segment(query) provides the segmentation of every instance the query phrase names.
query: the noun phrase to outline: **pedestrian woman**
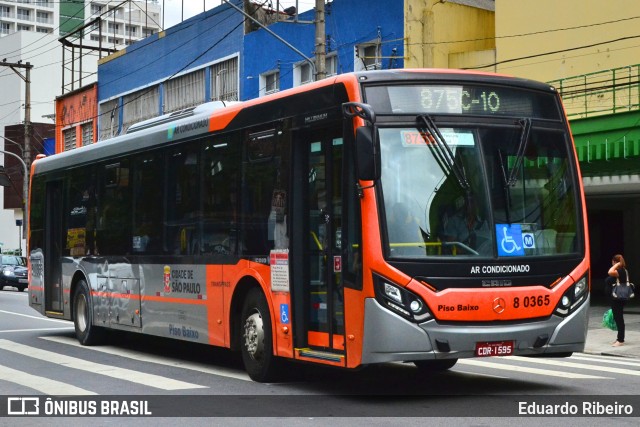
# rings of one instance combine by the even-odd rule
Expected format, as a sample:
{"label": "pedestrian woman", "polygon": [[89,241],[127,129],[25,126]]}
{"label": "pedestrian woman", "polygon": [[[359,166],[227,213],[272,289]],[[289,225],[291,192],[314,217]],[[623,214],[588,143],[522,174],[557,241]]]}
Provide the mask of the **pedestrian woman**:
{"label": "pedestrian woman", "polygon": [[[625,337],[625,325],[623,315],[624,306],[626,301],[612,298],[612,313],[617,326],[617,340],[611,345],[615,347],[624,345]],[[612,282],[615,283],[615,278],[621,283],[626,283],[627,281],[628,274],[625,261],[621,254],[615,254],[612,259],[612,265],[607,274],[613,279]],[[611,298],[611,293],[608,294]]]}

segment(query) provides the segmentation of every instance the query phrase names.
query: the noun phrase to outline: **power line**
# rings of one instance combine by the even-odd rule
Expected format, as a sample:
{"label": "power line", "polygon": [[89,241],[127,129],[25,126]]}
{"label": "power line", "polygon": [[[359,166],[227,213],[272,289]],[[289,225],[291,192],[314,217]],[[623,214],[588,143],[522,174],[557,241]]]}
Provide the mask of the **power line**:
{"label": "power line", "polygon": [[608,41],[589,44],[576,47],[552,51],[515,58],[508,59],[480,66],[461,68],[464,69],[481,69],[494,66],[517,61],[551,55],[561,53],[574,51],[582,49],[604,45],[632,39],[640,38],[640,35],[630,36],[622,37]]}

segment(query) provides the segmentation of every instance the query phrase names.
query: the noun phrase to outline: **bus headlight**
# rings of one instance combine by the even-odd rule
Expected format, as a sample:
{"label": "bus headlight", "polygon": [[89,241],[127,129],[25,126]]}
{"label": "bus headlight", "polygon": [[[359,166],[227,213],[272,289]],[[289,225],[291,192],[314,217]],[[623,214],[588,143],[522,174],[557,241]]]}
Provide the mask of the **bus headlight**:
{"label": "bus headlight", "polygon": [[587,275],[578,281],[565,292],[561,298],[554,312],[556,314],[565,317],[579,307],[587,299],[588,289]]}
{"label": "bus headlight", "polygon": [[414,322],[424,322],[432,317],[426,305],[419,296],[400,286],[396,285],[384,278],[374,275],[374,283],[376,299],[382,306],[405,318]]}

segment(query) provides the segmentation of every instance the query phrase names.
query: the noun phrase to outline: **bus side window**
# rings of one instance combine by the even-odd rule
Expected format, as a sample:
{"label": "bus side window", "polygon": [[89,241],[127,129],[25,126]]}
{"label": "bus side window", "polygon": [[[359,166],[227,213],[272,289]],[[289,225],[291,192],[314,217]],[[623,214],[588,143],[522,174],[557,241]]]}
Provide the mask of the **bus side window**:
{"label": "bus side window", "polygon": [[288,176],[289,160],[289,131],[282,132],[276,129],[270,129],[249,134],[245,139],[244,151],[243,173],[241,183],[241,220],[242,250],[243,254],[248,256],[257,255],[263,256],[276,247],[276,238],[279,248],[284,249],[288,244],[286,237],[287,205],[287,196],[289,188]]}
{"label": "bus side window", "polygon": [[95,214],[95,195],[94,184],[95,180],[91,171],[79,170],[71,172],[67,187],[68,189],[66,211],[66,241],[64,253],[68,256],[77,257],[94,254]]}
{"label": "bus side window", "polygon": [[203,177],[202,181],[203,189],[203,217],[201,254],[223,254],[236,253],[237,191],[237,166],[239,159],[235,154],[230,135],[212,139],[205,144],[202,157],[203,167]]}
{"label": "bus side window", "polygon": [[123,255],[131,252],[131,198],[129,180],[129,161],[124,158],[116,162],[100,166],[99,189],[99,194],[96,229],[96,245],[95,252],[99,255]]}
{"label": "bus side window", "polygon": [[200,182],[199,171],[200,159],[199,144],[194,143],[169,150],[167,158],[167,189],[165,235],[165,251],[170,254],[183,255],[199,253],[200,243],[198,224],[201,218],[200,205]]}
{"label": "bus side window", "polygon": [[164,175],[163,158],[161,153],[141,154],[134,160],[133,181],[133,224],[132,247],[134,253],[147,254],[160,254],[162,250],[162,233],[163,203],[162,190],[152,190],[155,188],[164,189]]}

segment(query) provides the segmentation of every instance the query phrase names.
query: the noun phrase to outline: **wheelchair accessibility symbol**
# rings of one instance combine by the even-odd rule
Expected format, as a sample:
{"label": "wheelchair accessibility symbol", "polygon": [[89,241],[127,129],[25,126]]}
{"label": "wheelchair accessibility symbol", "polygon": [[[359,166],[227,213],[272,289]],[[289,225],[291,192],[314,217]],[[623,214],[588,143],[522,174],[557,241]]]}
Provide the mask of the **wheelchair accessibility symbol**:
{"label": "wheelchair accessibility symbol", "polygon": [[288,324],[289,322],[289,308],[287,304],[281,304],[280,307],[280,315],[281,319],[280,319],[282,324]]}
{"label": "wheelchair accessibility symbol", "polygon": [[[496,224],[496,238],[498,242],[498,256],[524,256],[524,249],[522,229],[520,224]],[[531,243],[527,241],[527,243]]]}

